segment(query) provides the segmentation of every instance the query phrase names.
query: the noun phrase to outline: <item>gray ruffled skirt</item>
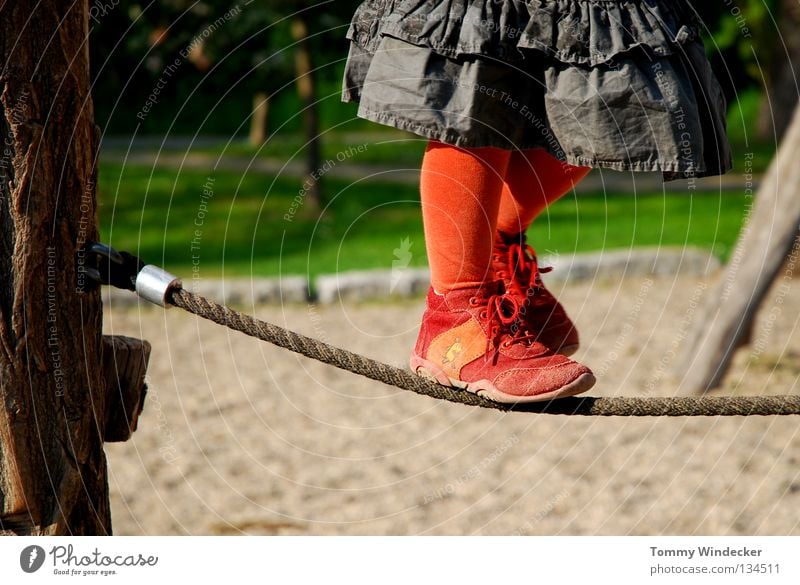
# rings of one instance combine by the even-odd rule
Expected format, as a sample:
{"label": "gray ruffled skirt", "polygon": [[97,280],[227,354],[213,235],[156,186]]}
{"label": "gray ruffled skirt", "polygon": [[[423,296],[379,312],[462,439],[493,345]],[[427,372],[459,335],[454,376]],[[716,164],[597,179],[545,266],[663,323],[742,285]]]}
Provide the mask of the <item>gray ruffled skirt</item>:
{"label": "gray ruffled skirt", "polygon": [[732,166],[725,126],[726,101],[709,66],[699,34],[700,27],[687,0],[367,0],[359,6],[346,36],[351,41],[343,85],[343,101],[359,101],[358,116],[465,148],[491,146],[509,149],[544,148],[559,159],[574,165],[637,171],[662,171],[665,180],[723,174]]}

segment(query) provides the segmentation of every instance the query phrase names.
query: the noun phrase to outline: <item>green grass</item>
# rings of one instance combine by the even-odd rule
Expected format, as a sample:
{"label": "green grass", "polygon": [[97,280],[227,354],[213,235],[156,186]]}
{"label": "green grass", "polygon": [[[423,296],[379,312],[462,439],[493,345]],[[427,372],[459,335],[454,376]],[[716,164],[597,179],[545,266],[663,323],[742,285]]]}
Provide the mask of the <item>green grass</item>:
{"label": "green grass", "polygon": [[547,212],[536,221],[529,232],[529,238],[541,253],[550,252],[564,254],[597,250],[660,246],[681,247],[692,246],[710,250],[724,262],[729,257],[741,227],[746,208],[746,200],[743,195],[705,191],[699,191],[693,194],[677,193],[642,193],[635,196],[597,193],[566,197],[549,208]]}
{"label": "green grass", "polygon": [[[323,212],[312,213],[302,204],[287,221],[301,182],[285,179],[272,180],[264,176],[248,175],[241,179],[237,173],[219,172],[213,175],[213,197],[204,199],[202,190],[210,177],[202,172],[158,169],[152,172],[147,168],[106,164],[102,167],[100,185],[102,237],[118,249],[125,249],[186,276],[197,266],[203,276],[242,275],[312,274],[371,267],[391,267],[394,250],[406,236],[412,239],[412,265],[425,265],[417,196],[414,189],[399,187],[330,181],[325,184],[331,203]],[[208,208],[204,215],[201,206],[205,200]]]}
{"label": "green grass", "polygon": [[[395,168],[419,168],[427,140],[403,131],[376,126],[370,132],[355,132],[342,129],[351,126],[347,123],[337,129],[322,133],[320,140],[322,160],[340,160],[344,157],[358,164],[390,165]],[[252,146],[244,139],[236,138],[209,142],[208,138],[200,139],[190,146],[191,136],[183,140],[179,138],[163,146],[163,152],[172,152],[208,155],[213,157],[241,159],[274,158],[288,161],[305,162],[306,140],[300,134],[292,132],[273,134],[262,146]],[[128,146],[124,141],[112,147],[105,146],[103,151],[124,154]],[[161,147],[159,140],[155,139],[145,147],[157,152]]]}
{"label": "green grass", "polygon": [[[338,156],[345,156],[354,152],[352,161],[362,164],[391,165],[395,168],[418,168],[421,162],[427,140],[406,132],[392,129],[378,132],[358,133],[332,131],[321,136],[322,159],[336,160]],[[305,139],[293,134],[287,135],[276,135],[261,147],[257,148],[243,142],[232,143],[223,153],[228,155],[261,156],[272,156],[285,159],[292,158],[300,161],[304,160]],[[219,154],[223,150],[210,148],[205,150],[212,154]]]}
{"label": "green grass", "polygon": [[[411,266],[424,266],[426,261],[417,187],[365,181],[353,183],[327,178],[325,186],[330,205],[315,214],[302,204],[288,221],[293,199],[301,186],[299,180],[224,172],[213,173],[212,196],[203,198],[204,184],[209,184],[207,173],[104,164],[101,169],[99,191],[103,240],[121,250],[127,250],[189,279],[195,270],[200,277],[244,275],[267,276],[298,274],[311,276],[345,270],[376,268],[390,269],[396,258],[395,251],[407,237],[411,243]],[[723,260],[728,256],[742,222],[746,201],[743,195],[698,192],[694,195],[661,193],[630,195],[585,194],[560,201],[533,225],[530,237],[540,253],[565,253],[644,246],[697,246],[711,250]],[[201,206],[205,200],[207,209],[203,215]]]}

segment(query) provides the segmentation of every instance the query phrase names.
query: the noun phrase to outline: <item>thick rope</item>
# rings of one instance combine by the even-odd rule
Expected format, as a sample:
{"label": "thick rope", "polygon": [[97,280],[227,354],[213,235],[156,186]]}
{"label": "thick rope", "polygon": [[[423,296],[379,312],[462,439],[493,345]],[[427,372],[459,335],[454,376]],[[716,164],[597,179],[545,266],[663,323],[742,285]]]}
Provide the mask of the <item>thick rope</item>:
{"label": "thick rope", "polygon": [[385,364],[296,333],[236,311],[183,289],[173,289],[166,299],[172,304],[196,315],[232,329],[333,366],[403,389],[436,398],[467,405],[509,411],[590,416],[707,416],[800,415],[800,396],[686,397],[613,397],[607,398],[585,397],[562,398],[554,401],[516,405],[500,404],[466,391],[443,386],[402,369]]}

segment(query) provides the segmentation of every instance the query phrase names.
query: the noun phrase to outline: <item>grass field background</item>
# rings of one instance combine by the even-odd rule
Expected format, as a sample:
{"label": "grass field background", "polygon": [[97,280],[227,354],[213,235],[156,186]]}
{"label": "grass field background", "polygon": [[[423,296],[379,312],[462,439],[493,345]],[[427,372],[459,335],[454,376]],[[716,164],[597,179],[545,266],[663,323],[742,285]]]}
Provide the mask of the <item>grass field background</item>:
{"label": "grass field background", "polygon": [[[127,250],[182,275],[198,265],[203,276],[303,274],[308,276],[352,269],[391,268],[403,239],[410,241],[411,266],[425,266],[426,260],[417,186],[369,179],[357,182],[329,179],[325,182],[329,204],[317,213],[293,202],[301,180],[227,171],[207,172],[107,164],[101,170],[100,190],[102,237],[117,248]],[[567,254],[584,251],[650,246],[695,246],[712,250],[720,259],[726,259],[741,227],[747,204],[744,194],[699,191],[695,193],[640,193],[636,195],[597,192],[564,197],[535,222],[528,235],[540,254]]]}
{"label": "grass field background", "polygon": [[[126,249],[183,275],[194,267],[204,276],[302,274],[307,276],[353,269],[390,268],[397,257],[395,250],[408,240],[411,266],[426,266],[418,187],[407,183],[392,183],[387,169],[418,169],[426,141],[412,135],[374,125],[365,133],[363,120],[355,119],[324,131],[322,135],[322,160],[335,160],[343,154],[359,151],[336,164],[355,164],[374,169],[355,181],[324,177],[326,207],[316,211],[293,201],[302,187],[302,179],[246,171],[249,160],[303,161],[305,142],[297,133],[276,134],[263,146],[256,149],[240,139],[165,140],[151,136],[145,149],[155,156],[164,150],[183,155],[211,155],[215,160],[244,162],[242,170],[204,171],[158,165],[101,163],[99,187],[102,237],[118,249]],[[580,197],[566,196],[536,221],[528,236],[541,255],[650,246],[695,246],[710,250],[723,261],[727,259],[752,202],[743,191],[704,191],[619,193],[579,190]],[[764,172],[777,145],[755,142],[748,128],[757,111],[760,96],[756,91],[743,93],[729,108],[728,127],[734,158],[734,172]],[[110,148],[127,155],[124,139]],[[204,197],[204,186],[214,196]]]}

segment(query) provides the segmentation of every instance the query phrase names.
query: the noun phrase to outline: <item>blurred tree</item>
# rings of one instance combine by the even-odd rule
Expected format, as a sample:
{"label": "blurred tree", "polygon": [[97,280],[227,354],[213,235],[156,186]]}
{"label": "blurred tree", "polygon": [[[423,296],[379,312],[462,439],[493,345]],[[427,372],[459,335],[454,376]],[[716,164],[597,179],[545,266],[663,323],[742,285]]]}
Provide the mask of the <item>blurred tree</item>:
{"label": "blurred tree", "polygon": [[721,2],[695,2],[694,7],[700,20],[708,56],[715,74],[719,80],[728,103],[732,103],[740,91],[754,84],[754,80],[750,74],[746,65],[747,53],[739,46],[744,39],[741,35],[728,8]]}
{"label": "blurred tree", "polygon": [[[778,0],[776,10],[769,15],[772,27],[777,23],[777,31],[773,28],[771,33],[764,35],[764,49],[771,49],[767,54],[768,59],[764,68],[766,90],[762,100],[757,126],[757,133],[760,140],[778,144],[788,127],[800,94],[795,68],[800,62],[800,2],[796,0]],[[767,43],[765,38],[770,38],[772,42]],[[776,31],[778,42],[774,42]]]}
{"label": "blurred tree", "polygon": [[760,141],[777,144],[788,125],[798,99],[798,86],[793,64],[800,62],[800,36],[796,33],[800,25],[800,3],[796,0],[738,0],[721,3],[697,3],[696,8],[712,33],[709,48],[712,53],[712,61],[730,100],[745,87],[756,85],[763,89],[760,111],[754,123],[756,136]]}
{"label": "blurred tree", "polygon": [[[239,129],[242,112],[255,112],[250,127],[256,140],[267,137],[268,113],[292,130],[302,125],[308,137],[323,120],[314,105],[321,82],[334,84],[347,50],[344,31],[360,0],[252,0],[106,0],[90,1],[91,60],[95,90],[99,123],[116,132],[161,132],[171,124],[173,132],[191,132],[198,129],[198,117],[211,110],[216,113],[205,121],[200,131],[226,133]],[[776,60],[775,55],[785,42],[791,56],[799,38],[796,31],[797,0],[726,0],[722,2],[691,1],[703,24],[712,63],[729,100],[745,87],[767,83],[787,87],[788,57]],[[158,107],[142,121],[135,116],[164,72],[177,56],[181,60],[159,97]],[[300,111],[284,89],[295,77],[303,113],[296,124],[289,118]],[[773,18],[785,19],[779,43]],[[337,122],[351,110],[334,108]],[[214,25],[227,13],[231,18]],[[179,52],[191,48],[184,59]],[[315,142],[310,141],[308,150],[313,151]],[[311,73],[298,74],[297,67]]]}
{"label": "blurred tree", "polygon": [[344,29],[359,2],[323,0],[318,2],[313,0],[267,0],[267,4],[290,13],[290,30],[293,41],[296,88],[302,109],[303,126],[305,135],[306,172],[304,187],[309,206],[319,209],[323,200],[320,169],[322,165],[321,154],[319,102],[317,92],[318,65],[316,57],[321,57],[320,61],[342,59],[346,45],[343,41]]}
{"label": "blurred tree", "polygon": [[[101,101],[99,119],[117,131],[131,131],[138,125],[143,132],[163,131],[165,124],[173,124],[183,132],[187,129],[208,132],[207,128],[197,126],[201,121],[217,132],[236,131],[242,120],[226,116],[214,116],[204,121],[197,116],[212,109],[224,108],[229,111],[231,101],[236,103],[235,112],[250,111],[241,107],[254,93],[261,92],[271,97],[293,79],[288,22],[263,2],[239,3],[229,0],[151,0],[147,2],[132,0],[118,0],[114,8],[99,14],[89,22],[92,27],[92,63],[97,95],[113,96],[113,103],[120,102],[120,109],[137,111],[158,85],[158,113],[141,117],[136,125]],[[178,112],[183,109],[188,120],[178,119]]]}
{"label": "blurred tree", "polygon": [[309,9],[311,2],[307,0],[300,0],[292,3],[297,10],[291,18],[291,32],[295,45],[295,78],[302,111],[303,123],[306,140],[306,176],[304,181],[306,196],[313,208],[320,209],[322,200],[321,176],[318,172],[321,166],[319,123],[316,74],[313,64],[313,53],[309,37],[311,28],[317,23]]}
{"label": "blurred tree", "polygon": [[[319,205],[323,197],[317,171],[321,165],[318,84],[323,77],[329,82],[338,76],[348,47],[343,35],[359,0],[320,1],[264,0],[248,3],[229,0],[110,0],[92,4],[90,21],[92,65],[96,95],[106,97],[98,100],[98,122],[118,132],[235,132],[249,124],[251,143],[262,144],[268,137],[270,105],[280,97],[282,121],[289,128],[296,127],[290,116],[297,116],[306,138],[302,152],[307,170],[309,205]],[[290,104],[286,90],[294,85],[298,97]],[[285,112],[288,104],[294,112]],[[244,111],[250,120],[241,118]]]}
{"label": "blurred tree", "polygon": [[[249,139],[253,147],[265,143],[269,135],[269,103],[282,89],[291,84],[293,68],[289,23],[283,15],[265,2],[248,4],[246,8],[241,10],[235,27],[227,27],[223,34],[214,35],[206,52],[215,64],[223,65],[223,58],[234,62],[224,64],[225,68],[237,68],[240,75],[246,76],[245,87],[252,96]],[[240,5],[228,1],[226,6],[228,13]],[[234,53],[241,53],[247,61],[241,63]]]}

